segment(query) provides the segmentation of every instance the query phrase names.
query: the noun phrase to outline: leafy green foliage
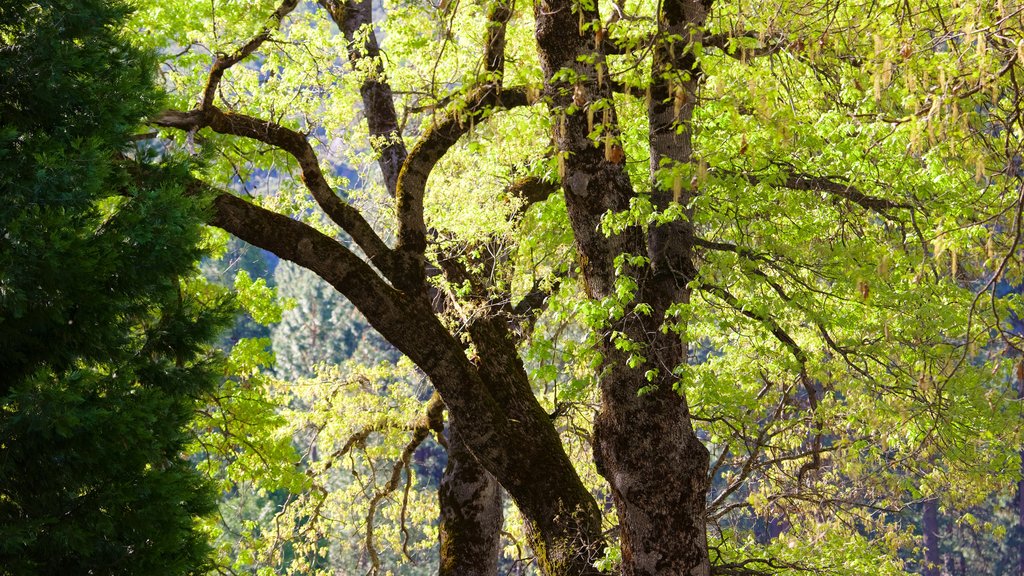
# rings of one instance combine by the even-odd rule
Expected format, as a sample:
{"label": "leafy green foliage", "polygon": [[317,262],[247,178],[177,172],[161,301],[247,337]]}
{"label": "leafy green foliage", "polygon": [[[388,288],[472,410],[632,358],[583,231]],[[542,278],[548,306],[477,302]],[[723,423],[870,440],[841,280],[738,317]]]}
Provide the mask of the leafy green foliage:
{"label": "leafy green foliage", "polygon": [[[716,561],[726,564],[761,557],[775,570],[891,574],[907,569],[919,543],[907,511],[924,498],[939,497],[950,516],[1002,499],[1019,475],[1020,408],[1010,387],[1012,363],[1002,352],[1021,348],[1020,335],[1002,332],[1006,318],[1020,310],[1019,297],[997,298],[998,282],[1020,283],[1021,94],[1017,87],[1024,37],[1011,2],[949,1],[919,11],[909,3],[778,1],[762,3],[716,2],[703,39],[660,36],[654,2],[600,2],[605,17],[622,11],[631,17],[579,23],[582,31],[604,30],[624,52],[605,56],[598,73],[617,83],[614,97],[552,113],[537,86],[541,74],[532,39],[533,15],[521,5],[509,21],[506,84],[530,90],[532,106],[465,120],[474,125],[432,171],[424,216],[435,238],[429,255],[436,263],[453,258],[487,282],[435,283],[455,304],[445,320],[458,336],[475,314],[518,301],[535,288],[550,292],[544,311],[523,324],[525,364],[593,491],[603,498],[608,490],[589,463],[589,428],[601,359],[595,348],[607,340],[636,368],[655,354],[611,325],[653,315],[650,302],[637,302],[645,254],[620,255],[614,295],[597,302],[584,297],[564,203],[558,195],[527,210],[504,192],[521,175],[557,181],[565,164],[548,139],[572,114],[588,115],[590,137],[598,147],[615,133],[636,193],[626,210],[605,214],[600,230],[609,237],[686,219],[701,241],[692,247],[698,266],[689,300],[671,305],[659,330],[679,335],[691,348],[686,364],[647,370],[647,381],[671,373],[713,455],[711,508]],[[324,164],[359,166],[366,185],[339,192],[383,230],[395,210],[379,191],[358,92],[371,67],[344,63],[344,40],[313,6],[292,13],[254,57],[231,69],[220,87],[230,108],[305,131]],[[384,69],[397,97],[406,136],[421,135],[443,114],[463,115],[461,98],[486,79],[479,58],[485,33],[483,4],[440,10],[425,3],[387,2],[380,28],[386,31]],[[301,374],[321,389],[305,396],[273,425],[288,427],[312,418],[316,429],[340,431],[326,443],[333,447],[367,421],[362,413],[317,411],[342,375],[311,367],[351,348],[351,332],[320,337],[349,313],[324,287],[300,279],[273,339],[280,374]],[[230,53],[256,31],[273,5],[257,2],[257,18],[229,2],[211,12],[185,2],[160,2],[138,18],[154,45],[190,47],[165,63],[176,103],[185,110],[201,92],[211,53]],[[652,42],[692,54],[702,78],[698,93],[671,95],[676,110],[696,99],[693,118],[676,126],[694,141],[691,161],[649,167],[648,118]],[[283,175],[257,202],[337,232],[309,213],[310,199],[294,178],[295,162],[252,141],[209,135],[205,145],[219,154],[209,174],[218,182]],[[655,208],[651,187],[694,192],[690,204]],[[322,495],[302,494],[307,502],[322,502],[352,487],[338,480]],[[351,401],[371,413],[382,407],[361,396]],[[567,68],[555,76],[570,83],[586,80]],[[786,527],[775,535],[757,527],[771,521]],[[613,544],[602,566],[613,568],[617,558]],[[244,293],[255,295],[263,289],[245,280]],[[353,477],[372,464],[352,461]],[[253,379],[253,389],[276,384]]]}

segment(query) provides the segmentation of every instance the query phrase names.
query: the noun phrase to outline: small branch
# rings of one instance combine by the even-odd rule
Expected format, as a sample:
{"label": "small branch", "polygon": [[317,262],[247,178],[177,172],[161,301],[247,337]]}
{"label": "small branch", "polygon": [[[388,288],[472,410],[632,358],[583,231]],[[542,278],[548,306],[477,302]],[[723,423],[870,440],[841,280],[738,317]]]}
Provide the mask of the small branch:
{"label": "small branch", "polygon": [[271,16],[273,22],[271,26],[264,27],[262,31],[231,55],[220,53],[216,55],[208,76],[199,108],[205,109],[213,105],[216,92],[223,75],[227,70],[253,53],[263,44],[280,25],[286,15],[293,11],[298,4],[298,0],[284,0]]}
{"label": "small branch", "polygon": [[[751,310],[743,306],[737,298],[724,288],[709,284],[700,284],[699,289],[712,293],[741,314],[757,321],[790,351],[799,364],[800,368],[799,375],[800,381],[808,396],[808,403],[811,415],[816,414],[818,405],[817,392],[807,373],[808,355],[778,323],[774,318]],[[798,483],[802,485],[804,475],[808,472],[820,468],[821,462],[820,458],[822,434],[819,426],[813,433],[812,441],[811,460],[800,467],[797,477]],[[788,302],[789,298],[778,285],[762,274],[764,278],[783,300]]]}
{"label": "small branch", "polygon": [[[760,33],[750,31],[745,31],[737,34],[723,33],[705,35],[701,43],[705,47],[711,47],[719,49],[724,54],[738,60],[745,61],[750,58],[771,55],[790,48],[791,44],[784,38],[777,38],[767,43]],[[730,40],[739,38],[754,39],[759,41],[760,46],[753,48],[734,47],[730,52],[729,45]]]}
{"label": "small branch", "polygon": [[506,191],[508,196],[518,198],[523,201],[523,206],[516,212],[515,216],[521,216],[530,206],[548,199],[551,196],[557,193],[560,189],[560,185],[537,177],[525,177],[517,180],[507,187]]}
{"label": "small branch", "polygon": [[781,343],[790,351],[801,366],[805,365],[808,359],[806,354],[790,335],[772,318],[744,307],[738,298],[722,287],[706,283],[702,283],[697,288],[701,290],[713,294],[742,315],[758,322]]}
{"label": "small branch", "polygon": [[[429,435],[432,428],[432,423],[439,419],[443,404],[439,395],[434,394],[429,402],[427,413],[415,422],[412,427],[413,435],[410,441],[403,450],[398,460],[394,464],[388,481],[382,489],[377,491],[370,501],[366,518],[366,531],[365,542],[368,554],[372,565],[371,574],[377,574],[380,569],[379,557],[374,543],[373,532],[377,507],[381,501],[397,489],[404,469],[411,479],[411,475],[408,471],[409,464],[415,451]],[[402,520],[402,529],[405,533],[405,521],[408,490],[407,486],[400,515]],[[403,542],[403,552],[405,547]]]}

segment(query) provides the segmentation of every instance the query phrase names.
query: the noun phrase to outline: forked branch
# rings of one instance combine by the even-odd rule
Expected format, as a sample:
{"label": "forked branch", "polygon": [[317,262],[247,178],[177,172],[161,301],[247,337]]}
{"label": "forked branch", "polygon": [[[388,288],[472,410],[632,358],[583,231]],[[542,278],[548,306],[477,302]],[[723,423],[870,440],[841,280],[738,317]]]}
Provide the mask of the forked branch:
{"label": "forked branch", "polygon": [[272,24],[263,28],[261,32],[254,37],[232,54],[217,54],[211,67],[204,90],[202,100],[199,107],[204,109],[212,105],[220,82],[224,74],[227,70],[253,53],[266,41],[270,38],[271,34],[278,28],[285,17],[296,8],[299,0],[284,0],[271,16]]}
{"label": "forked branch", "polygon": [[191,132],[207,127],[218,133],[248,138],[273,146],[290,154],[297,162],[301,171],[303,181],[322,210],[356,242],[372,263],[390,279],[394,279],[401,271],[395,256],[357,209],[339,198],[326,180],[315,152],[303,134],[272,122],[246,115],[224,112],[215,106],[211,105],[206,108],[185,112],[174,110],[165,110],[150,120],[158,126],[173,128]]}

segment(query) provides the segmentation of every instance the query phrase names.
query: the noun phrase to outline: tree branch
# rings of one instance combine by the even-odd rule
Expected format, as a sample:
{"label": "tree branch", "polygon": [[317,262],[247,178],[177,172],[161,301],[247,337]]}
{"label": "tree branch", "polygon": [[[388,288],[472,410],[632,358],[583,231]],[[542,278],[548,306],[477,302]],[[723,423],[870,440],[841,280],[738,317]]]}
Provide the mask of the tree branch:
{"label": "tree branch", "polygon": [[360,90],[369,129],[370,144],[379,157],[378,162],[382,172],[387,190],[393,197],[396,193],[398,177],[407,156],[407,150],[401,135],[395,108],[392,89],[386,79],[378,44],[373,28],[371,0],[317,0],[347,39],[349,60],[355,70],[365,74]]}
{"label": "tree branch", "polygon": [[867,210],[872,211],[888,218],[887,210],[902,209],[910,210],[914,207],[909,204],[896,202],[866,194],[854,187],[851,183],[839,181],[831,178],[798,173],[791,173],[785,180],[784,186],[794,190],[826,192],[854,203]]}
{"label": "tree branch", "polygon": [[[794,190],[826,193],[854,203],[865,209],[876,213],[887,219],[892,219],[889,210],[911,210],[915,207],[910,204],[886,199],[864,193],[847,180],[841,180],[837,177],[825,176],[818,176],[798,172],[788,171],[780,186]],[[757,174],[732,172],[727,170],[716,169],[715,173],[739,176],[754,185],[762,183],[765,179]]]}
{"label": "tree branch", "polygon": [[207,127],[218,133],[250,138],[276,147],[292,155],[299,164],[303,181],[322,210],[348,234],[352,237],[374,265],[392,281],[401,274],[402,268],[396,256],[377,234],[356,208],[340,199],[329,185],[320,167],[318,158],[303,134],[274,123],[246,115],[224,112],[212,105],[204,109],[183,112],[174,110],[165,110],[150,120],[159,126],[191,131]]}
{"label": "tree branch", "polygon": [[526,177],[513,181],[506,190],[509,196],[518,198],[523,201],[523,205],[514,216],[521,217],[530,206],[548,199],[552,195],[557,193],[560,189],[560,185],[554,182],[551,182],[538,177]]}
{"label": "tree branch", "polygon": [[[808,403],[811,415],[816,413],[818,405],[817,392],[807,373],[806,367],[808,359],[807,354],[783,328],[770,316],[758,313],[743,306],[736,297],[727,290],[721,287],[705,283],[698,287],[715,295],[741,314],[759,322],[781,343],[790,351],[800,366],[799,377],[808,397]],[[798,483],[802,484],[803,477],[809,471],[820,468],[821,430],[817,429],[812,432],[812,449],[809,453],[811,460],[803,464],[798,471]],[[780,296],[783,300],[788,302],[789,298],[780,287],[762,273],[762,276],[767,282]]]}
{"label": "tree branch", "polygon": [[493,5],[488,17],[484,59],[486,71],[493,77],[489,80],[500,84],[504,73],[506,37],[506,26],[512,15],[512,0],[496,0]]}
{"label": "tree branch", "polygon": [[422,254],[426,247],[426,228],[423,216],[423,203],[427,180],[432,169],[450,148],[479,121],[497,107],[508,109],[528,105],[527,90],[521,87],[503,90],[495,84],[485,84],[472,91],[460,107],[446,114],[428,129],[411,151],[399,176],[397,191],[397,208],[399,220],[398,249]]}
{"label": "tree branch", "polygon": [[283,0],[282,4],[275,10],[271,17],[273,21],[271,26],[264,27],[262,31],[231,55],[218,53],[215,58],[210,70],[199,108],[204,109],[213,105],[216,92],[224,73],[231,67],[250,55],[262,45],[280,25],[286,15],[293,11],[298,4],[298,0]]}
{"label": "tree branch", "polygon": [[[365,543],[372,566],[371,574],[377,574],[380,568],[379,557],[375,547],[373,533],[377,506],[385,498],[396,490],[404,469],[411,481],[411,474],[408,470],[413,453],[429,435],[432,428],[432,422],[440,418],[441,410],[443,410],[443,404],[439,396],[435,394],[428,404],[427,413],[415,422],[411,428],[413,432],[412,438],[404,448],[399,458],[393,465],[390,477],[384,487],[376,492],[370,500],[366,517],[366,526]],[[405,520],[407,501],[407,491],[401,511],[401,529],[405,531]],[[403,551],[405,546],[403,542]]]}
{"label": "tree branch", "polygon": [[[761,34],[751,31],[744,31],[737,34],[723,33],[705,35],[701,44],[705,47],[713,47],[718,49],[724,54],[738,60],[744,61],[750,58],[775,54],[790,47],[790,43],[784,38],[777,38],[767,43]],[[760,46],[753,48],[734,47],[730,50],[729,41],[737,38],[754,39],[758,40]]]}

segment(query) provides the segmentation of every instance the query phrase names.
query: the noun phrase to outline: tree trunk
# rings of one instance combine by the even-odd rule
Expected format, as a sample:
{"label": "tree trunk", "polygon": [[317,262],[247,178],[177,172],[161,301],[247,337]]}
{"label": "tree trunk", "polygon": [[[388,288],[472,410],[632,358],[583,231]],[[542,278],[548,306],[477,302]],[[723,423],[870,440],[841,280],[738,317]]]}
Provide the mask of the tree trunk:
{"label": "tree trunk", "polygon": [[439,576],[493,576],[497,574],[500,551],[500,536],[503,520],[502,500],[500,488],[494,477],[477,462],[459,436],[456,423],[451,420],[448,438],[448,460],[438,492],[440,517],[439,528],[440,552]]}
{"label": "tree trunk", "polygon": [[938,499],[934,497],[924,501],[923,506],[922,529],[924,541],[925,565],[922,576],[939,576],[941,565],[940,560],[938,516]]}
{"label": "tree trunk", "polygon": [[[686,365],[686,346],[676,332],[662,329],[669,306],[689,301],[688,282],[695,278],[689,223],[676,223],[654,228],[648,235],[638,226],[608,236],[602,232],[601,221],[605,213],[627,211],[635,194],[624,168],[624,158],[619,143],[610,85],[598,81],[603,60],[598,34],[585,32],[601,22],[596,10],[587,11],[575,2],[550,0],[536,4],[537,40],[546,81],[545,92],[558,122],[554,137],[564,166],[563,187],[588,295],[595,299],[619,298],[624,313],[611,319],[602,346],[601,406],[595,422],[595,458],[599,472],[609,481],[618,515],[623,575],[676,574],[707,576],[710,572],[705,529],[709,454],[692,429],[686,398],[678,386],[677,368]],[[650,107],[652,171],[660,168],[662,159],[680,163],[689,162],[691,154],[688,115],[692,113],[693,97],[684,108],[676,104],[674,87],[684,82],[692,94],[697,81],[697,72],[681,68],[694,60],[681,45],[658,47],[655,56],[656,76],[652,79]],[[703,23],[708,7],[696,2],[666,1],[659,19],[672,35]],[[605,108],[603,146],[597,145],[588,137],[592,130],[584,109],[600,102]],[[616,284],[620,278],[636,279],[633,300],[624,301]],[[671,199],[686,205],[688,197],[672,198],[671,192],[655,187],[655,205],[666,206]],[[625,257],[647,256],[649,261],[631,265]],[[647,312],[632,311],[637,303],[646,303]]]}
{"label": "tree trunk", "polygon": [[[1018,497],[1017,501],[1018,511],[1018,566],[1019,576],[1024,576],[1024,478],[1018,484]],[[1017,362],[1016,368],[1018,400],[1024,400],[1024,358]],[[1024,449],[1020,451],[1021,457],[1021,469],[1022,477],[1024,477]]]}

